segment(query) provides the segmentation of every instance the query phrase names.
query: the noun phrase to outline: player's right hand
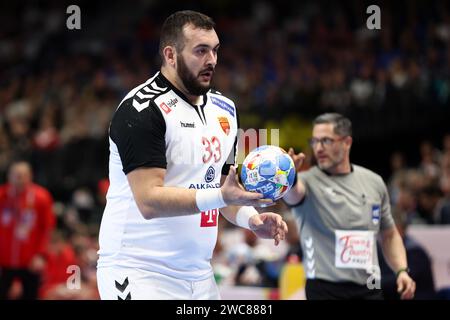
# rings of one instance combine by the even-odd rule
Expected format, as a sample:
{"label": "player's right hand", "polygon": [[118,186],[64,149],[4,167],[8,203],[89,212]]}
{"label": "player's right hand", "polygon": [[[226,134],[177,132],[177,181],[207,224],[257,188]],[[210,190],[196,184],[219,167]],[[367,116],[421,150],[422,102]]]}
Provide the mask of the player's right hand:
{"label": "player's right hand", "polygon": [[288,152],[289,156],[293,159],[296,170],[298,172],[302,166],[304,161],[306,157],[304,153],[295,154],[294,149],[292,148],[290,148]]}
{"label": "player's right hand", "polygon": [[248,206],[260,207],[263,206],[265,207],[274,204],[273,200],[269,199],[263,199],[263,194],[254,192],[249,192],[244,189],[239,183],[238,178],[235,167],[231,166],[228,174],[221,188],[222,195],[223,199],[227,205]]}

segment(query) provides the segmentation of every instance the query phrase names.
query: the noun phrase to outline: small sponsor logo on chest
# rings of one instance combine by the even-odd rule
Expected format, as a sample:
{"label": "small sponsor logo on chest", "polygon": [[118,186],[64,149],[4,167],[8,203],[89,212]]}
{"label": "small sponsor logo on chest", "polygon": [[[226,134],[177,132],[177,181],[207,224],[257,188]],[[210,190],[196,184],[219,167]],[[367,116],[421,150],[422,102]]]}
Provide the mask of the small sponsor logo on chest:
{"label": "small sponsor logo on chest", "polygon": [[180,121],[180,124],[182,128],[195,128],[195,122],[190,123],[186,122],[184,122]]}
{"label": "small sponsor logo on chest", "polygon": [[173,107],[176,107],[176,105],[178,102],[177,98],[173,98],[175,99],[170,99],[169,101],[163,102],[158,106],[167,114],[169,114],[171,112]]}
{"label": "small sponsor logo on chest", "polygon": [[166,105],[171,108],[176,106],[177,102],[178,104],[178,99],[176,98],[172,99],[170,99],[170,100],[166,102]]}

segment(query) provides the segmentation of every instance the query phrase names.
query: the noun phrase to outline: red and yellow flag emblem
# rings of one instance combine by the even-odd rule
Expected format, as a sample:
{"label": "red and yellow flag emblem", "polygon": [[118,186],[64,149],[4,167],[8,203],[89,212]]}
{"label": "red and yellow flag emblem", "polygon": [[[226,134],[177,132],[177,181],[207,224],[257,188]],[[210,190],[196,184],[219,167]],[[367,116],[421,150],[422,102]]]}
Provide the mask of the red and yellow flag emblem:
{"label": "red and yellow flag emblem", "polygon": [[218,120],[220,124],[222,129],[226,135],[228,135],[230,131],[230,125],[227,117],[218,117]]}

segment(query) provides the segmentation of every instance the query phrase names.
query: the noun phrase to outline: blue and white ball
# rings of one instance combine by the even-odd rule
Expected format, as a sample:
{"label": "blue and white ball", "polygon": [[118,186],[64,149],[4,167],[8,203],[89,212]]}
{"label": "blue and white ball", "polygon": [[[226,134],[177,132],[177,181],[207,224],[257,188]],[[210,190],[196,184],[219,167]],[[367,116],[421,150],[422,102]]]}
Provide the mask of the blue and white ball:
{"label": "blue and white ball", "polygon": [[241,179],[244,186],[247,191],[262,193],[265,198],[275,201],[283,197],[289,191],[293,184],[296,172],[292,158],[282,149],[276,146],[265,145],[257,148],[250,152],[243,162],[241,173]]}

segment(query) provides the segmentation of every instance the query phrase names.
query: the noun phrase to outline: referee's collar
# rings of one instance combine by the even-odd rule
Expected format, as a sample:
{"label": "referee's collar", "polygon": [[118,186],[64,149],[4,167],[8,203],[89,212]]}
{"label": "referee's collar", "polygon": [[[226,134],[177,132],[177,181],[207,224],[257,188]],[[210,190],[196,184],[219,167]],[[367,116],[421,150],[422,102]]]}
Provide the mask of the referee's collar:
{"label": "referee's collar", "polygon": [[322,169],[318,166],[317,166],[319,169],[320,170],[328,176],[333,177],[339,177],[346,176],[354,172],[354,168],[352,163],[351,165],[350,163],[351,171],[347,173],[343,173],[333,174],[330,173],[325,170]]}

